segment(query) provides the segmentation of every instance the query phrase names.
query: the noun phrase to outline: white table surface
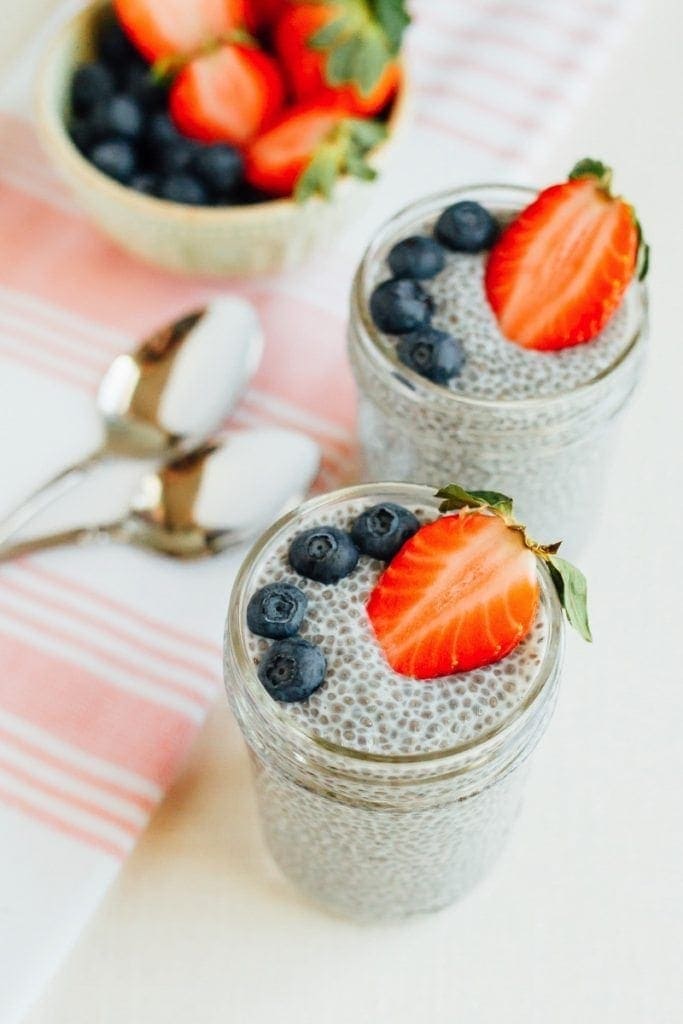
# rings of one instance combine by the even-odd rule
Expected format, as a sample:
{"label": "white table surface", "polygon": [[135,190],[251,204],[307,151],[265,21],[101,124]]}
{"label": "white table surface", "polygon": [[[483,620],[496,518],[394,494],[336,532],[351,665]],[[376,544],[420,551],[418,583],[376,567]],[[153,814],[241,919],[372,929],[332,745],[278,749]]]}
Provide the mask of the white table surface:
{"label": "white table surface", "polygon": [[[270,866],[258,837],[245,752],[225,705],[217,705],[183,776],[167,799],[68,961],[29,1018],[29,1024],[339,1024],[390,1021],[394,1024],[672,1024],[683,1018],[683,813],[683,683],[680,670],[683,486],[682,350],[678,324],[683,323],[683,222],[678,177],[683,147],[680,3],[676,0],[645,0],[648,13],[616,57],[546,169],[548,180],[561,177],[579,155],[598,155],[617,168],[617,186],[635,200],[653,248],[653,341],[649,372],[625,419],[610,482],[610,514],[583,560],[591,581],[595,643],[590,649],[571,639],[559,709],[537,757],[519,827],[493,876],[459,906],[405,926],[362,928],[328,918],[296,897]],[[52,3],[46,0],[3,1],[0,58],[9,56]]]}

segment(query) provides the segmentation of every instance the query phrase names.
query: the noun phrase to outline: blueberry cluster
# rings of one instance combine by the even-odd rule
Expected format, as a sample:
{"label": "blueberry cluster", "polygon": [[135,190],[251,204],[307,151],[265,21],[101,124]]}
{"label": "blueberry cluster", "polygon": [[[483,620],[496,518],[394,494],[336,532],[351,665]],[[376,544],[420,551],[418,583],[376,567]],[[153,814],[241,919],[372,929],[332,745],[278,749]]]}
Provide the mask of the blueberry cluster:
{"label": "blueberry cluster", "polygon": [[445,209],[436,223],[433,237],[418,235],[407,237],[393,246],[387,258],[393,277],[377,285],[370,298],[370,312],[375,325],[385,333],[399,336],[396,352],[400,362],[436,384],[445,384],[462,370],[465,358],[462,342],[448,333],[434,328],[431,324],[434,308],[433,298],[420,282],[434,277],[443,270],[446,260],[445,249],[458,252],[476,253],[490,247],[498,235],[498,225],[490,213],[474,201],[461,201]]}
{"label": "blueberry cluster", "polygon": [[139,192],[175,202],[193,205],[219,205],[252,202],[266,197],[254,194],[244,183],[242,156],[236,148],[226,144],[203,144],[180,134],[167,112],[167,86],[155,78],[150,67],[134,48],[116,21],[107,20],[100,31],[97,59],[81,64],[75,71],[71,85],[71,112],[69,130],[72,141],[88,160],[103,173]]}
{"label": "blueberry cluster", "polygon": [[[326,659],[320,648],[297,635],[303,623],[309,600],[300,588],[289,582],[276,582],[265,585],[252,596],[247,607],[247,624],[252,633],[274,641],[258,665],[258,676],[265,689],[276,700],[288,703],[306,700],[323,684],[327,668]],[[349,533],[334,526],[320,526],[307,529],[295,537],[289,548],[289,565],[303,577],[323,584],[334,584],[354,571],[362,554],[383,561],[390,561],[405,543],[419,528],[419,521],[410,511],[394,503],[386,502],[367,509],[354,522]]]}

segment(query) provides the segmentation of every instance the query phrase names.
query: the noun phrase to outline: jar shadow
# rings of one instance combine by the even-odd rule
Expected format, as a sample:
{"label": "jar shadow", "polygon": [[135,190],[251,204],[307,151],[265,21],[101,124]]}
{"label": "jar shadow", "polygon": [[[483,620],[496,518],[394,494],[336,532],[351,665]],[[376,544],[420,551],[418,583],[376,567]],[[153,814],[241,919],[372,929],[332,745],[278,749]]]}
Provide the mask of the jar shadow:
{"label": "jar shadow", "polygon": [[216,898],[218,903],[234,899],[247,900],[252,904],[290,904],[298,900],[297,895],[272,862],[261,834],[247,751],[231,714],[220,699],[213,708],[184,768],[153,817],[150,827],[141,840],[139,853],[167,862],[175,857],[175,870],[191,881],[192,886]]}

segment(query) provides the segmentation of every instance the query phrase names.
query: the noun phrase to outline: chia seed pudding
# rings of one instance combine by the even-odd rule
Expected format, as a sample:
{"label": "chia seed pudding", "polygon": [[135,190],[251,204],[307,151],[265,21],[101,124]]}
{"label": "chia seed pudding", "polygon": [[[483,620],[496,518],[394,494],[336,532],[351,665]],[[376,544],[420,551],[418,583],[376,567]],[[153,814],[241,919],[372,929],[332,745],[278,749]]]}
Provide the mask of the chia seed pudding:
{"label": "chia seed pudding", "polygon": [[[362,512],[380,502],[394,501],[413,512],[422,525],[438,518],[438,502],[430,488],[401,484],[376,484],[347,489],[314,499],[275,524],[248,555],[234,589],[226,628],[225,669],[228,695],[250,749],[263,827],[270,850],[283,872],[306,894],[329,910],[358,919],[398,918],[443,907],[467,892],[495,861],[519,807],[528,757],[547,725],[555,701],[562,651],[561,610],[544,567],[539,568],[541,597],[532,630],[504,660],[475,670],[425,681],[396,673],[386,660],[370,625],[365,605],[385,564],[362,554],[352,573],[332,584],[306,579],[293,569],[287,556],[293,539],[308,527],[335,526],[347,531]],[[328,665],[323,684],[305,700],[287,704],[272,699],[256,674],[271,642],[251,632],[246,622],[249,601],[266,583],[294,583],[307,597],[306,615],[298,633],[323,651]]]}
{"label": "chia seed pudding", "polygon": [[593,522],[609,459],[614,418],[628,399],[639,377],[644,353],[647,304],[645,285],[634,280],[613,317],[596,339],[557,351],[533,351],[506,340],[486,297],[483,278],[487,254],[445,251],[445,266],[436,276],[419,282],[434,302],[432,326],[460,339],[464,359],[460,371],[445,384],[432,383],[399,360],[395,338],[377,329],[369,312],[369,299],[376,286],[392,276],[386,259],[395,243],[412,235],[432,236],[438,216],[454,202],[472,199],[486,208],[502,227],[536,196],[530,189],[482,186],[437,195],[412,205],[387,223],[370,246],[356,274],[351,301],[349,352],[359,391],[359,430],[365,480],[395,479],[436,484],[445,477],[457,479],[466,487],[492,488],[515,495],[518,514],[537,534],[562,538],[571,549],[581,546]]}

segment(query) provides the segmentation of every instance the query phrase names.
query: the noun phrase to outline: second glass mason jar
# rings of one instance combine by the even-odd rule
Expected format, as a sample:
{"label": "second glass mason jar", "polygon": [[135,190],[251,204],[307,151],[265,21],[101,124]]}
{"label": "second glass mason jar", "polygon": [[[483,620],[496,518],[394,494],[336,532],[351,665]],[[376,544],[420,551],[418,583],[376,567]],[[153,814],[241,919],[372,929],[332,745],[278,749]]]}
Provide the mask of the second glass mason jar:
{"label": "second glass mason jar", "polygon": [[[624,344],[611,364],[583,383],[549,395],[533,397],[484,398],[432,383],[398,361],[391,341],[376,328],[369,313],[369,297],[376,284],[392,275],[384,261],[392,245],[411,234],[428,233],[442,210],[460,200],[475,200],[504,222],[534,199],[535,191],[519,187],[482,185],[439,194],[410,205],[385,224],[369,247],[356,273],[351,298],[349,330],[349,354],[359,393],[358,422],[364,480],[395,479],[439,485],[455,480],[465,487],[502,491],[514,497],[517,515],[538,536],[563,540],[570,550],[581,547],[595,519],[609,462],[614,420],[627,401],[641,373],[647,328],[647,296],[644,284],[633,282],[624,298],[622,314]],[[555,359],[555,353],[533,353],[531,358]],[[466,332],[467,324],[460,324],[456,333]],[[430,281],[421,282],[429,291]]]}
{"label": "second glass mason jar", "polygon": [[[418,751],[383,754],[333,741],[324,713],[354,714],[349,705],[350,688],[365,689],[358,712],[372,715],[373,681],[367,670],[367,648],[362,647],[363,624],[358,622],[360,658],[346,647],[346,657],[328,648],[328,678],[323,687],[337,687],[332,704],[314,706],[303,716],[272,699],[260,683],[246,621],[248,600],[276,562],[274,578],[292,577],[277,567],[295,533],[320,523],[343,525],[346,517],[379,502],[392,501],[434,517],[438,504],[431,489],[407,484],[376,484],[349,488],[313,499],[278,522],[258,541],[243,564],[232,593],[225,635],[225,680],[229,699],[250,752],[262,826],[272,855],[284,874],[306,895],[328,910],[357,920],[384,920],[437,910],[462,896],[488,871],[498,855],[519,809],[529,757],[545,730],[554,707],[562,664],[563,626],[559,601],[544,566],[540,566],[543,643],[526,654],[524,663],[504,660],[494,667],[498,696],[492,695],[480,670],[446,680],[400,680],[390,690],[410,718],[411,699],[429,716],[450,705],[459,742],[446,746],[430,741]],[[331,595],[328,585],[307,583],[311,637],[322,644],[323,621],[333,619],[335,632],[355,642],[353,622],[336,618],[347,608],[346,598]],[[462,727],[456,717],[468,715],[470,724]],[[530,665],[522,683],[520,664]]]}

